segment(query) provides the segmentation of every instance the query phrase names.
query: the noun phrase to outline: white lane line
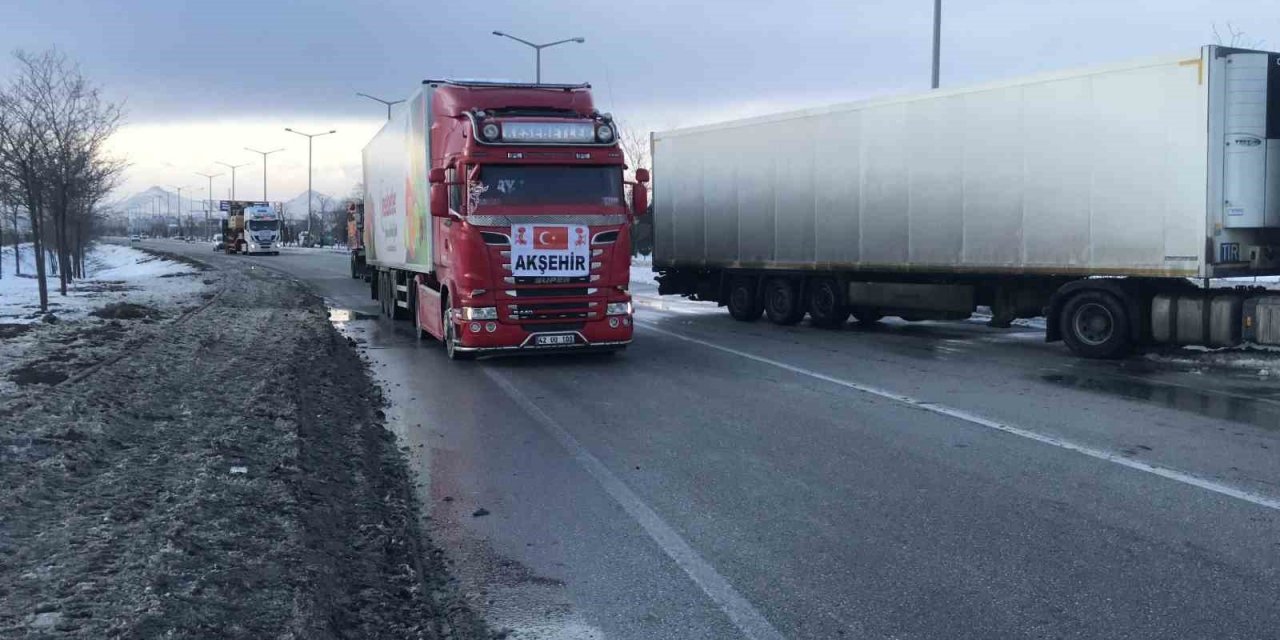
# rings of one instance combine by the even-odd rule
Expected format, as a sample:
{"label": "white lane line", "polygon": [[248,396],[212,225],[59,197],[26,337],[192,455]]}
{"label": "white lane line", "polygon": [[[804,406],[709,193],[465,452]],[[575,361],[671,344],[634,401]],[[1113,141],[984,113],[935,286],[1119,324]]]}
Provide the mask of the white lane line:
{"label": "white lane line", "polygon": [[661,329],[648,322],[636,321],[636,325],[657,333],[731,354],[854,390],[905,404],[913,407],[1071,451],[1132,469],[1148,473],[1271,509],[1280,511],[1280,499],[1250,491],[1176,470],[1157,466],[1115,453],[1017,427],[984,417],[965,410],[946,406],[871,386],[842,379],[714,343]]}
{"label": "white lane line", "polygon": [[669,525],[568,432],[519,390],[503,375],[491,368],[485,368],[484,373],[492,380],[518,405],[543,426],[644,530],[655,542],[706,594],[747,638],[754,640],[781,640],[785,637],[709,563],[704,559]]}

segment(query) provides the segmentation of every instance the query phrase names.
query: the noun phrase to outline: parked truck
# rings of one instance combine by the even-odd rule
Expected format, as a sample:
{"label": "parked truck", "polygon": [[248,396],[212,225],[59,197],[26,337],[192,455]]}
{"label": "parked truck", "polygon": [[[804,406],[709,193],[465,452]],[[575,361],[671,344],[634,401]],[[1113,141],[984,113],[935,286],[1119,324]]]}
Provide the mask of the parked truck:
{"label": "parked truck", "polygon": [[356,279],[368,279],[363,239],[364,219],[364,202],[350,202],[347,208],[347,243],[350,256],[350,262],[351,278]]}
{"label": "parked truck", "polygon": [[1223,345],[1266,333],[1270,321],[1280,333],[1280,306],[1255,287],[1212,286],[1219,279],[1280,274],[1280,54],[1209,45],[1182,55],[902,97],[880,99],[653,134],[652,145],[655,178],[654,261],[662,293],[719,302],[738,320],[795,324],[806,315],[819,327],[839,327],[851,316],[862,323],[893,315],[908,320],[969,318],[979,305],[991,308],[993,326],[1006,326],[1016,318],[1045,316],[1048,341],[1063,340],[1076,355],[1113,358],[1149,342]]}
{"label": "parked truck", "polygon": [[281,240],[281,207],[279,203],[229,200],[222,200],[220,204],[220,210],[226,213],[222,221],[222,248],[228,254],[235,253],[247,254],[262,253],[278,254]]}
{"label": "parked truck", "polygon": [[594,109],[589,85],[523,84],[430,80],[407,99],[406,107],[390,119],[363,151],[365,202],[364,246],[373,297],[381,302],[383,315],[413,320],[418,334],[443,340],[449,358],[546,350],[620,350],[630,343],[633,331],[629,287],[630,245],[629,226],[633,213],[646,211],[648,173],[641,170],[632,186],[632,209],[628,209],[624,191],[624,162],[611,116]]}

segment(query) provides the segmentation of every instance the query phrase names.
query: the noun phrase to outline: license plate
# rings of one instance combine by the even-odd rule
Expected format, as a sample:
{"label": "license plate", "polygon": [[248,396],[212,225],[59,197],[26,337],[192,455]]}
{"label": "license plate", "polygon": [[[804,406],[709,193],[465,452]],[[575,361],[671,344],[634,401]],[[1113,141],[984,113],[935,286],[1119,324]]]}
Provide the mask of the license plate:
{"label": "license plate", "polygon": [[535,345],[573,345],[576,341],[576,336],[572,334],[563,334],[559,335],[540,335],[535,337]]}

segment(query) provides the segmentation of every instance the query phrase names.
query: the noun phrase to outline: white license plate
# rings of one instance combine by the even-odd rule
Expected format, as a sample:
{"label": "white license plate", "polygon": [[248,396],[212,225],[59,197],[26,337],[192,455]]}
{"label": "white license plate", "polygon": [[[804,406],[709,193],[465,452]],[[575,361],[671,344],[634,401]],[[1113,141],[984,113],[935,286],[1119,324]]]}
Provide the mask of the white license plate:
{"label": "white license plate", "polygon": [[564,334],[560,335],[540,335],[535,337],[535,345],[573,345],[576,341],[575,335],[569,334]]}

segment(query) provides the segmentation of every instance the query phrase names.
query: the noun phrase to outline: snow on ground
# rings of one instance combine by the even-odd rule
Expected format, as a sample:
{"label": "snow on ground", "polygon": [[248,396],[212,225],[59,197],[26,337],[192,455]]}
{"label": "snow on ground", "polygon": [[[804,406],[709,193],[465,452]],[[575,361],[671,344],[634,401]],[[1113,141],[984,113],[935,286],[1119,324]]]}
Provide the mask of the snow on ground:
{"label": "snow on ground", "polygon": [[[112,302],[125,302],[157,307],[188,303],[203,287],[196,269],[186,264],[169,260],[128,247],[108,244],[96,244],[89,251],[86,261],[87,278],[72,283],[65,298],[58,291],[58,278],[52,275],[47,275],[49,309],[60,320],[74,320],[83,318],[91,311]],[[21,324],[39,322],[38,285],[35,275],[35,259],[31,244],[20,245],[19,259],[22,264],[22,276],[14,274],[14,247],[0,248],[0,258],[4,263],[4,273],[0,280],[0,323]]]}

